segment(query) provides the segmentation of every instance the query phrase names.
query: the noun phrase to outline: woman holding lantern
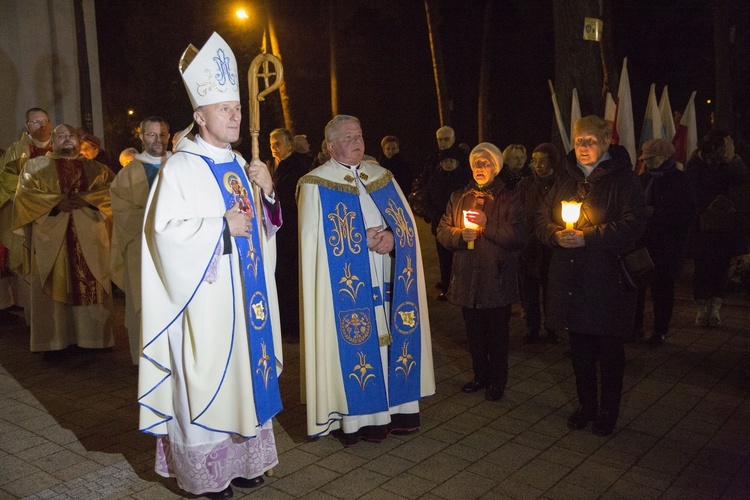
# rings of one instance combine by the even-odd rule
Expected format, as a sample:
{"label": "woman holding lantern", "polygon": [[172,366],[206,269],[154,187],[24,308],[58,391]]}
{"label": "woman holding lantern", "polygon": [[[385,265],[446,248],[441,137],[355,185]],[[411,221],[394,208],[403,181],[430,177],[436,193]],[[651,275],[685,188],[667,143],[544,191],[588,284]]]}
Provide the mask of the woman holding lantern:
{"label": "woman holding lantern", "polygon": [[491,143],[481,143],[472,150],[469,158],[473,179],[468,186],[452,193],[437,230],[437,240],[453,253],[452,271],[447,296],[448,300],[462,307],[475,377],[461,388],[463,392],[472,393],[484,389],[486,400],[497,401],[502,397],[507,380],[508,368],[508,326],[512,302],[516,294],[516,275],[519,251],[525,243],[525,220],[522,206],[516,194],[508,189],[497,176],[503,166],[502,152]]}
{"label": "woman holding lantern", "polygon": [[[633,249],[645,230],[647,221],[643,188],[634,172],[628,152],[620,145],[610,145],[612,134],[611,125],[597,116],[588,116],[577,120],[573,127],[574,150],[567,155],[565,168],[537,213],[536,233],[540,241],[553,248],[549,272],[546,319],[549,329],[568,330],[579,405],[566,423],[570,429],[581,429],[593,421],[592,433],[600,435],[611,435],[618,417],[625,363],[623,339],[632,331],[638,290],[627,285],[617,257]],[[579,202],[580,212],[569,217],[567,202]],[[597,363],[601,377],[601,397],[597,388]]]}

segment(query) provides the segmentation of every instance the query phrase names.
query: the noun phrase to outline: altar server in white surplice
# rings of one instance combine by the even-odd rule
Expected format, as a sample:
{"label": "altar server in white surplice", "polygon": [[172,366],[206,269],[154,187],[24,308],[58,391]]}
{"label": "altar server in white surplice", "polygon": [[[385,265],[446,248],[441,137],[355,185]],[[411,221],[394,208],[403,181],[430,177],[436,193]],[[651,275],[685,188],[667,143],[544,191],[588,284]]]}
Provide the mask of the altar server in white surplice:
{"label": "altar server in white surplice", "polygon": [[238,140],[241,120],[236,59],[226,42],[215,32],[199,52],[190,44],[179,64],[194,110],[193,119],[200,129],[194,140],[178,137],[175,152],[158,172],[147,203],[142,246],[142,352],[139,369],[140,430],[157,436],[156,473],[166,477],[175,477],[181,490],[225,499],[232,495],[232,486],[251,487],[263,483],[262,474],[278,463],[271,418],[282,409],[278,381],[282,361],[277,296],[274,280],[275,234],[281,224],[281,208],[275,199],[270,174],[261,161],[246,162],[232,151],[230,144]]}
{"label": "altar server in white surplice", "polygon": [[333,430],[342,430],[344,445],[355,445],[359,439],[381,441],[390,433],[412,432],[420,428],[419,399],[435,393],[429,320],[420,247],[413,216],[403,194],[389,171],[377,165],[363,161],[364,145],[359,119],[339,114],[325,127],[325,136],[332,159],[299,179],[298,190],[302,318],[302,349],[304,365],[302,394],[307,406],[307,431],[310,436],[326,435]]}
{"label": "altar server in white surplice", "polygon": [[143,145],[143,152],[136,155],[127,167],[119,171],[110,187],[114,227],[111,252],[111,263],[112,279],[124,292],[126,296],[125,325],[128,331],[132,362],[137,365],[140,355],[141,288],[141,245],[144,214],[149,192],[155,178],[164,161],[172,154],[166,150],[169,139],[169,125],[161,118],[154,116],[141,121],[139,136]]}

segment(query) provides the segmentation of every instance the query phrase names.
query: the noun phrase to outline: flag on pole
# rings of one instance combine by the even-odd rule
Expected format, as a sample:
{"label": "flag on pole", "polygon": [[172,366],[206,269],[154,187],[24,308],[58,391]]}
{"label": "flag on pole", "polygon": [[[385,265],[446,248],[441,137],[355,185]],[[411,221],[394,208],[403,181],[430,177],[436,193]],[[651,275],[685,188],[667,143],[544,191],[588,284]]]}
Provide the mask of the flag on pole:
{"label": "flag on pole", "polygon": [[679,125],[677,126],[675,135],[672,142],[676,150],[675,159],[684,165],[697,147],[697,133],[695,105],[694,101],[697,91],[693,91],[683,114]]}
{"label": "flag on pole", "polygon": [[615,120],[616,122],[616,104],[610,92],[607,91],[605,101],[605,109],[604,118],[610,125],[612,129],[612,143],[617,145],[618,139],[616,133]]}
{"label": "flag on pole", "polygon": [[615,127],[617,139],[616,143],[626,148],[631,159],[632,164],[635,165],[636,159],[636,150],[634,132],[634,121],[633,117],[629,78],[627,68],[627,58],[624,58],[622,68],[619,84],[617,108],[615,122]]}
{"label": "flag on pole", "polygon": [[650,90],[640,138],[639,149],[641,148],[646,141],[659,138],[665,138],[662,125],[662,121],[655,93],[655,84],[651,84]]}
{"label": "flag on pole", "polygon": [[574,125],[577,120],[581,118],[581,114],[579,101],[577,91],[575,87],[572,92],[571,114],[570,121],[570,144],[573,145],[574,144],[573,131]]}
{"label": "flag on pole", "polygon": [[556,94],[551,80],[548,80],[548,84],[550,89],[552,102],[553,104],[556,120],[563,145],[567,154],[571,149],[570,141],[562,119],[562,117],[556,97]]}
{"label": "flag on pole", "polygon": [[663,138],[668,141],[672,141],[675,135],[676,130],[667,88],[666,84],[663,89],[659,103],[659,109],[661,117],[662,125],[665,134]]}

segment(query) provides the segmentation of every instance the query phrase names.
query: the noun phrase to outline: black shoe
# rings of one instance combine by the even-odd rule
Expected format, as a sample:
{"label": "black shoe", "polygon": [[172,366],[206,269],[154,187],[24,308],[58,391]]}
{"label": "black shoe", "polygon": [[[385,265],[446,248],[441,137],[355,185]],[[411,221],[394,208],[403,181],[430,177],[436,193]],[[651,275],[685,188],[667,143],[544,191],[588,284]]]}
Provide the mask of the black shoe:
{"label": "black shoe", "polygon": [[444,290],[445,287],[444,287],[442,282],[440,281],[435,283],[435,288],[438,289]]}
{"label": "black shoe", "polygon": [[579,407],[571,414],[567,420],[567,427],[574,430],[583,429],[590,422],[594,421],[597,416],[597,409],[595,408],[579,405]]}
{"label": "black shoe", "polygon": [[219,492],[205,493],[201,495],[213,500],[229,499],[233,497],[233,489],[229,486],[223,490]]}
{"label": "black shoe", "polygon": [[436,299],[439,301],[447,301],[447,297],[445,292],[441,292],[437,295]]}
{"label": "black shoe", "polygon": [[524,345],[525,344],[538,344],[543,342],[543,341],[537,334],[527,333],[523,338]]}
{"label": "black shoe", "polygon": [[475,380],[473,380],[466,384],[461,388],[462,392],[467,393],[473,393],[483,389],[486,387],[486,384]]}
{"label": "black shoe", "polygon": [[613,410],[601,410],[598,416],[594,422],[592,428],[592,433],[601,436],[608,436],[613,432],[618,416],[618,412]]}
{"label": "black shoe", "polygon": [[648,340],[649,345],[653,346],[654,347],[661,346],[665,342],[666,336],[667,335],[661,334],[653,333],[651,337]]}
{"label": "black shoe", "polygon": [[231,482],[232,485],[241,488],[252,488],[257,487],[265,483],[262,475],[257,477],[249,479],[238,477],[233,479]]}
{"label": "black shoe", "polygon": [[503,392],[500,387],[494,384],[489,384],[486,389],[485,398],[488,401],[497,401],[501,399],[503,395]]}

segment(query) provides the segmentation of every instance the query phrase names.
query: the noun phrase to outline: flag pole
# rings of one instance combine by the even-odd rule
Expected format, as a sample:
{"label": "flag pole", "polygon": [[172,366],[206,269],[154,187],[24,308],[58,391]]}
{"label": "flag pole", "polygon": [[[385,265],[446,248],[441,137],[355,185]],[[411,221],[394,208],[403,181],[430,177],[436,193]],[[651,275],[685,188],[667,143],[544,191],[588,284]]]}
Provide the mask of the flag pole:
{"label": "flag pole", "polygon": [[570,151],[571,149],[570,141],[563,121],[557,100],[553,84],[551,80],[548,80],[548,84],[550,89],[552,102],[554,107],[555,115],[558,127],[566,153]]}

